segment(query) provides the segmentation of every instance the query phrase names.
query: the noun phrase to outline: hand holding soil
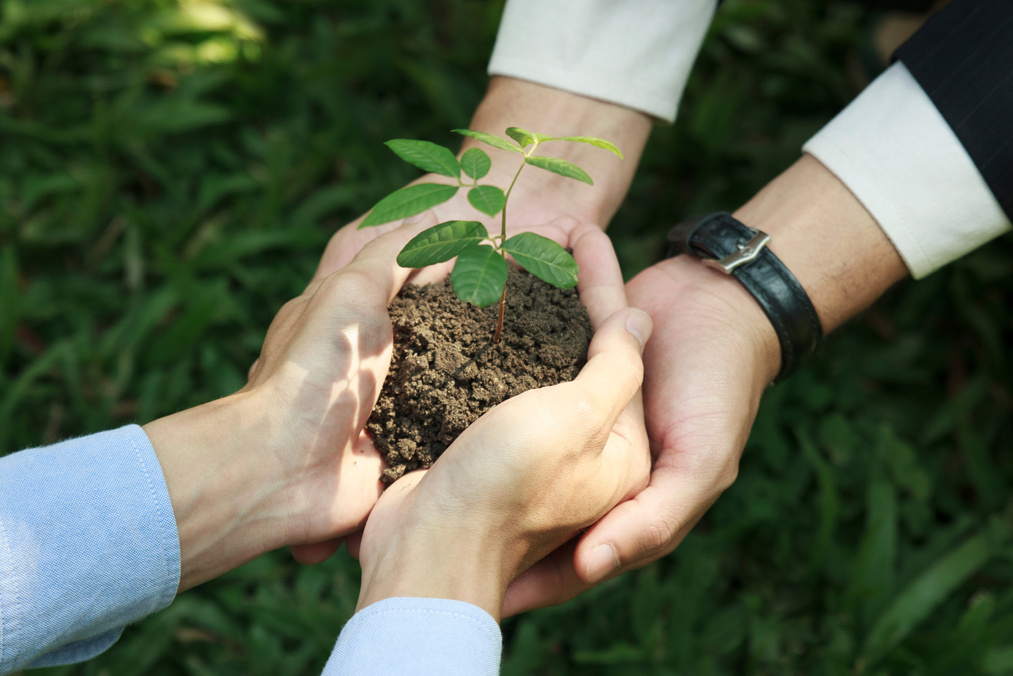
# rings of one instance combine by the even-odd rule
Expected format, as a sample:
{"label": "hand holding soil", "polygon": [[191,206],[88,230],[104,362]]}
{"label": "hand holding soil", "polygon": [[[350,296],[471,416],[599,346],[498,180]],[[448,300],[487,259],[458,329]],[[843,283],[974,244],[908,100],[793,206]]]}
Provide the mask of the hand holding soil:
{"label": "hand holding soil", "polygon": [[[727,487],[731,485],[762,394],[779,366],[776,360],[771,366],[769,341],[763,332],[771,326],[752,296],[734,279],[716,274],[692,260],[679,256],[647,269],[626,285],[629,299],[654,317],[656,330],[644,353],[646,371],[643,388],[648,430],[657,443],[650,484],[637,495],[617,506],[582,534],[579,540],[525,572],[509,589],[504,607],[504,617],[536,608],[561,604],[612,577],[655,561],[674,549]],[[779,359],[775,337],[773,356]]]}
{"label": "hand holding soil", "polygon": [[395,482],[380,498],[367,523],[359,549],[364,573],[359,608],[392,595],[454,598],[474,603],[498,618],[507,584],[519,573],[646,485],[650,463],[639,392],[642,375],[641,350],[651,328],[647,315],[627,308],[620,271],[606,236],[593,225],[575,231],[573,250],[583,266],[579,288],[596,330],[589,352],[589,361],[574,381],[523,393],[497,406],[465,431],[428,472],[414,472]]}
{"label": "hand holding soil", "polygon": [[[386,306],[410,273],[393,262],[397,251],[418,231],[433,224],[431,213],[399,228],[386,228],[342,270],[312,283],[303,294],[285,304],[274,318],[247,385],[235,395],[209,405],[223,410],[242,409],[234,428],[245,433],[231,435],[240,440],[241,457],[230,460],[234,465],[259,469],[265,478],[250,484],[260,486],[259,499],[269,496],[276,502],[271,515],[282,517],[283,523],[274,525],[273,546],[291,545],[301,561],[311,564],[332,554],[344,535],[360,529],[379,494],[377,481],[382,462],[372,442],[361,431],[388,370],[391,347],[391,329]],[[149,425],[148,433],[156,445],[161,431],[169,429],[161,419]]]}

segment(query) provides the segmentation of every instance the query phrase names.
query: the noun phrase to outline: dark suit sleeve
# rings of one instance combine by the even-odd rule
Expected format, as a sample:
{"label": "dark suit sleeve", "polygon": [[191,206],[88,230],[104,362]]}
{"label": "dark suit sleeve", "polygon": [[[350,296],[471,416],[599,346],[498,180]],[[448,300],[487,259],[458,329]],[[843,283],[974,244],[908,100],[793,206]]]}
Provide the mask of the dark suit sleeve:
{"label": "dark suit sleeve", "polygon": [[1007,216],[1013,220],[1013,0],[954,0],[950,4],[932,16],[924,26],[894,54],[894,59],[902,61],[938,109],[969,155]]}

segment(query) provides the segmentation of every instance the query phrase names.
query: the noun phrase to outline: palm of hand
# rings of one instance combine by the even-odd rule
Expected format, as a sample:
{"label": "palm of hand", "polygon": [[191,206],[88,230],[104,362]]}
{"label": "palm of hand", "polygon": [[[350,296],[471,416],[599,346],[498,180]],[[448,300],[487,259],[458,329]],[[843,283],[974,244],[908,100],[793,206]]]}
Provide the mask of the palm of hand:
{"label": "palm of hand", "polygon": [[297,559],[307,563],[324,560],[340,546],[340,537],[360,528],[379,495],[382,463],[373,443],[361,432],[388,370],[392,348],[392,332],[386,305],[408,276],[408,271],[396,265],[393,258],[410,236],[435,222],[430,213],[413,228],[397,230],[369,245],[344,270],[311,283],[304,294],[285,305],[270,326],[262,353],[252,371],[246,389],[253,397],[260,393],[268,396],[272,427],[286,431],[287,441],[275,455],[278,477],[296,477],[285,488],[292,513],[306,516],[293,521],[287,538]]}

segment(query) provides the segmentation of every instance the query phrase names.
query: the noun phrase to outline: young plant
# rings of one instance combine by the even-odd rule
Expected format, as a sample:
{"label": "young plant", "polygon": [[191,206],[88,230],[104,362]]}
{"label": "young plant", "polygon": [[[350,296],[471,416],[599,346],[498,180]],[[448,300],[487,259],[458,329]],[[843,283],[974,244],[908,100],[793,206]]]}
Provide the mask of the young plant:
{"label": "young plant", "polygon": [[419,268],[457,258],[451,276],[452,288],[461,300],[485,307],[499,300],[499,315],[492,343],[499,342],[504,320],[506,283],[508,275],[507,252],[531,274],[558,288],[567,289],[576,286],[578,267],[572,256],[562,247],[550,239],[528,232],[507,238],[507,202],[521,172],[528,164],[593,186],[592,178],[575,164],[559,158],[533,155],[539,145],[552,141],[585,143],[623,156],[616,146],[602,139],[582,136],[552,137],[512,127],[505,130],[514,143],[491,134],[464,129],[453,131],[505,151],[521,153],[523,160],[506,191],[496,186],[478,184],[491,169],[491,160],[483,150],[474,147],[464,152],[459,161],[448,148],[426,141],[397,139],[385,144],[403,160],[425,171],[456,179],[457,185],[424,183],[402,188],[383,198],[373,209],[359,227],[378,225],[412,216],[449,200],[462,188],[469,188],[468,201],[477,210],[491,217],[502,214],[499,235],[490,235],[484,225],[477,221],[452,220],[437,224],[416,236],[398,253],[397,262],[404,268]]}

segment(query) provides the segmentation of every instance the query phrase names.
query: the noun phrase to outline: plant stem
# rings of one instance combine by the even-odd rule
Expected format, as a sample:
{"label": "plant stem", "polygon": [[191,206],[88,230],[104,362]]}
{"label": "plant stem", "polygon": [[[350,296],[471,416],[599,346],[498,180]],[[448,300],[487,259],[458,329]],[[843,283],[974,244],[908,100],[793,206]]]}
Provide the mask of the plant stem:
{"label": "plant stem", "polygon": [[493,344],[498,344],[500,339],[504,322],[506,290],[506,287],[505,284],[499,303],[499,309],[497,325],[494,334],[492,341]]}
{"label": "plant stem", "polygon": [[[504,202],[504,206],[502,210],[501,231],[501,243],[506,240],[506,208],[513,188],[518,178],[526,163],[522,162],[518,170],[512,180],[505,194]],[[499,311],[497,324],[492,341],[493,344],[497,344],[500,339],[504,322],[506,291],[505,285],[499,301]],[[506,254],[504,250],[500,249],[500,253],[506,260]]]}
{"label": "plant stem", "polygon": [[[513,188],[518,178],[526,163],[522,162],[518,170],[512,180],[504,197],[504,206],[502,211],[501,232],[501,236],[504,241],[506,238],[506,208]],[[529,155],[525,154],[525,158]]]}

